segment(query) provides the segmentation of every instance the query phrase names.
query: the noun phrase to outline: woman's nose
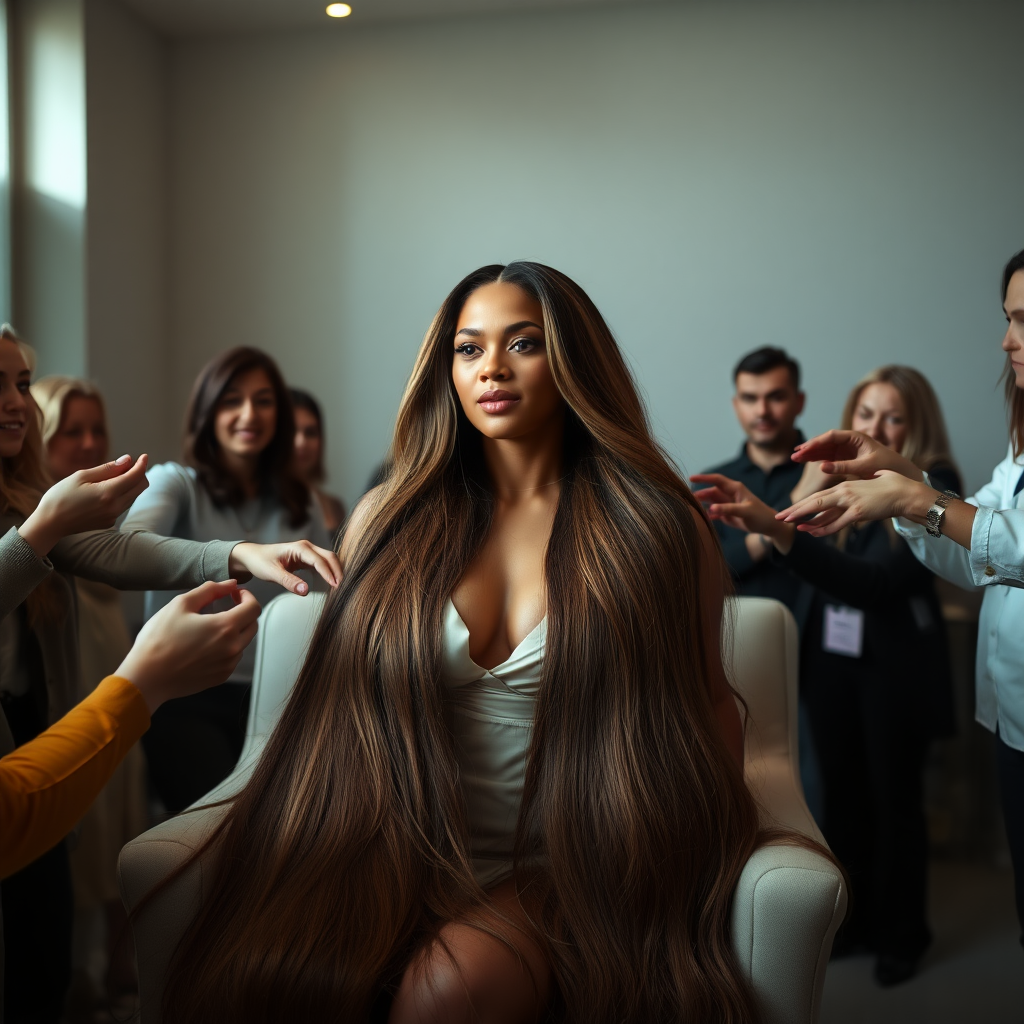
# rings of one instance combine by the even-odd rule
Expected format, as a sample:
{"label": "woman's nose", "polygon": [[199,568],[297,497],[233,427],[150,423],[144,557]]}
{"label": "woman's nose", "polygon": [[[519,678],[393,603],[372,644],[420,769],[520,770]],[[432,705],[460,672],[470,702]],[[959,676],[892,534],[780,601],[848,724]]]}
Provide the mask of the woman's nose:
{"label": "woman's nose", "polygon": [[500,359],[496,358],[487,361],[481,369],[481,380],[503,380],[507,378],[508,374],[508,369]]}
{"label": "woman's nose", "polygon": [[27,408],[27,403],[24,394],[15,387],[11,387],[3,390],[0,394],[0,405],[5,411],[14,412],[21,412]]}

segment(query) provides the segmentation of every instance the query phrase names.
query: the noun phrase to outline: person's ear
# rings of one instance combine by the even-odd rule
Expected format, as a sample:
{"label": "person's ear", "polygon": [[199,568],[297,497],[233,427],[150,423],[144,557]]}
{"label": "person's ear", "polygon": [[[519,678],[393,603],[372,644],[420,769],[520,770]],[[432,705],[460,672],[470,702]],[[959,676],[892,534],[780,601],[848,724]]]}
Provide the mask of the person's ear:
{"label": "person's ear", "polygon": [[803,413],[805,405],[806,397],[805,393],[801,391],[797,391],[796,416],[798,417]]}

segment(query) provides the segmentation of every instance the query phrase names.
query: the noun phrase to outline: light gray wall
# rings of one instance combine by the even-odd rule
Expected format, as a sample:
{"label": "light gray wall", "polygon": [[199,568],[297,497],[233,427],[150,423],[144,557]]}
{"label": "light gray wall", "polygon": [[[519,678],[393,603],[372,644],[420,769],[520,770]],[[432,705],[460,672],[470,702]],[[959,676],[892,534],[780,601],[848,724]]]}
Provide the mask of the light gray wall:
{"label": "light gray wall", "polygon": [[88,147],[87,318],[87,373],[107,394],[114,454],[149,452],[154,459],[177,457],[180,410],[172,402],[166,385],[173,357],[166,329],[166,246],[167,72],[165,43],[155,31],[115,0],[89,0],[85,10]]}
{"label": "light gray wall", "polygon": [[37,0],[19,5],[12,26],[12,43],[20,87],[15,94],[18,162],[13,200],[14,212],[13,311],[17,328],[37,348],[40,375],[57,372],[78,375],[86,372],[85,287],[86,170],[85,77],[83,0]]}
{"label": "light gray wall", "polygon": [[179,414],[194,374],[212,354],[235,343],[255,343],[276,355],[294,383],[312,388],[327,405],[332,481],[351,502],[385,448],[398,400],[419,341],[443,295],[464,273],[484,263],[531,257],[576,277],[604,311],[635,369],[660,436],[687,471],[732,455],[741,440],[729,406],[731,365],[742,352],[766,343],[785,345],[804,363],[809,400],[803,426],[811,433],[834,425],[845,394],[858,376],[882,362],[901,361],[923,368],[939,390],[969,485],[979,484],[1005,449],[1005,426],[996,380],[1002,367],[997,280],[1002,261],[1024,244],[1018,50],[1024,34],[1024,4],[672,3],[419,23],[389,27],[184,41],[171,50],[169,351],[171,407]]}

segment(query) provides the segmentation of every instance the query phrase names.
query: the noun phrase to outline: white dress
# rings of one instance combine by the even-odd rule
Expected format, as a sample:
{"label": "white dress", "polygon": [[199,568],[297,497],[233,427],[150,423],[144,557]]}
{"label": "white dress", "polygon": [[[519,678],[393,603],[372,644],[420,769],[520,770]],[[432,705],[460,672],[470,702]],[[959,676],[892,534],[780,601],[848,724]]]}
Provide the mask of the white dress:
{"label": "white dress", "polygon": [[469,823],[471,853],[475,878],[482,887],[490,888],[511,874],[515,828],[521,803],[527,755],[531,737],[545,645],[547,620],[546,616],[504,662],[489,670],[476,665],[469,653],[469,631],[450,599],[445,614],[443,669],[447,700],[451,708],[456,750]]}

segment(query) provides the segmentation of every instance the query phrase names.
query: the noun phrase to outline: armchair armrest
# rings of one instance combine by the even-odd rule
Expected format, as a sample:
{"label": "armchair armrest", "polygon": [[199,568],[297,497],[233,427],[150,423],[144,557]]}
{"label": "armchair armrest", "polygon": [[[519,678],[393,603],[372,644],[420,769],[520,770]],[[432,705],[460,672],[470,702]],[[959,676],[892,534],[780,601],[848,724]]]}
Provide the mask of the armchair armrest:
{"label": "armchair armrest", "polygon": [[834,936],[845,915],[847,900],[846,882],[838,869],[821,855],[803,848],[785,845],[767,845],[754,852],[742,871],[732,903],[732,944],[739,964],[754,989],[762,1008],[764,1024],[812,1024],[818,1020],[825,974]]}
{"label": "armchair armrest", "polygon": [[137,915],[132,914],[147,894],[166,879],[192,855],[223,817],[226,805],[187,811],[151,829],[125,846],[120,855],[118,864],[119,884],[123,903],[130,915],[138,959],[140,1002],[139,1019],[146,1024],[161,1024],[164,986],[169,966],[178,942],[202,904],[204,875],[211,865],[205,858],[196,863],[145,904]]}

